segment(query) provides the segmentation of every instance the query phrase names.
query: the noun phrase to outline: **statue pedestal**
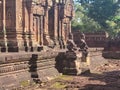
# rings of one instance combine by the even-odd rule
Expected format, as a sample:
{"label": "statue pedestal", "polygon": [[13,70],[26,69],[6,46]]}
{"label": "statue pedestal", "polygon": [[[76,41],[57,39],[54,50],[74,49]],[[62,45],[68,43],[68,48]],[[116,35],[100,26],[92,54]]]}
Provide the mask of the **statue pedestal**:
{"label": "statue pedestal", "polygon": [[89,70],[89,66],[88,66],[87,62],[82,62],[82,52],[81,52],[67,51],[65,55],[66,55],[66,58],[63,62],[64,68],[63,69],[63,73],[65,74],[76,75],[80,75],[78,74],[84,73],[84,72]]}

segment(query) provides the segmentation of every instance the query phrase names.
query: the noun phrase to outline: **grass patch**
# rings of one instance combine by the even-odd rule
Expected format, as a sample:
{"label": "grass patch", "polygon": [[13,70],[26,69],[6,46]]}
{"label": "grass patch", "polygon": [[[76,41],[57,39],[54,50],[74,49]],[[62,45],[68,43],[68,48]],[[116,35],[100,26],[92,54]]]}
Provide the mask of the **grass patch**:
{"label": "grass patch", "polygon": [[69,81],[73,80],[73,77],[71,76],[65,75],[61,75],[63,76],[60,76],[56,78],[56,82],[53,83],[50,87],[50,88],[59,89],[64,89],[67,85],[63,82],[65,81]]}
{"label": "grass patch", "polygon": [[26,87],[30,85],[30,82],[28,81],[22,81],[20,82],[21,86]]}
{"label": "grass patch", "polygon": [[57,89],[61,89],[66,87],[67,86],[59,82],[55,82],[52,86],[51,84],[51,88]]}
{"label": "grass patch", "polygon": [[73,80],[73,77],[71,76],[65,75],[63,75],[59,77],[60,79],[65,80]]}

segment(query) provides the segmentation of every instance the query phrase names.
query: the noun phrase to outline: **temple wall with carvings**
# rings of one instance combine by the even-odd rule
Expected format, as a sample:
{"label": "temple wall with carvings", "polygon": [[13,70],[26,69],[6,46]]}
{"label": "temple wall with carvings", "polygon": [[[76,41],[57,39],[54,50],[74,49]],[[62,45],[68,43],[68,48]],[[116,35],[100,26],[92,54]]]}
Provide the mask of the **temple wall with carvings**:
{"label": "temple wall with carvings", "polygon": [[0,45],[2,53],[3,52],[8,52],[29,51],[38,51],[38,49],[43,47],[45,46],[52,47],[63,48],[65,47],[68,35],[71,31],[71,20],[73,16],[73,1],[71,0],[1,0],[0,7],[0,26],[1,34],[0,38],[1,42]]}
{"label": "temple wall with carvings", "polygon": [[[65,15],[68,5],[73,5],[73,1],[71,0],[0,0],[0,86],[0,90],[8,90],[6,89],[12,90],[18,88],[22,88],[26,86],[28,86],[35,82],[37,83],[39,79],[40,82],[45,82],[54,78],[60,75],[58,71],[57,65],[57,57],[60,53],[64,53],[66,49],[62,49],[65,48],[67,39],[68,39],[68,35],[71,31],[71,20],[73,16],[74,15],[70,14],[74,11],[72,6],[69,11],[70,13],[69,15]],[[2,52],[10,52],[8,53],[1,53]],[[20,89],[23,90],[27,90],[25,89]]]}

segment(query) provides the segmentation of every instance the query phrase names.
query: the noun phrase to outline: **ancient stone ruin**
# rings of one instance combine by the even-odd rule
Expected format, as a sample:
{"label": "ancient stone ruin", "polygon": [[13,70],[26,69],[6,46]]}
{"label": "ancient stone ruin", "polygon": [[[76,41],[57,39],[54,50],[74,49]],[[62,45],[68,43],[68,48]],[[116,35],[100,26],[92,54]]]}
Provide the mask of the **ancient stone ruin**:
{"label": "ancient stone ruin", "polygon": [[54,47],[58,44],[60,48],[63,48],[67,39],[68,33],[71,32],[71,20],[73,16],[73,1],[71,0],[28,0],[10,0],[4,1],[6,0],[1,0],[0,5],[0,43],[1,41],[0,46],[2,52],[9,51],[7,52],[26,51],[38,51],[44,46]]}
{"label": "ancient stone ruin", "polygon": [[[60,73],[67,74],[73,74],[77,75],[81,73],[83,69],[83,71],[87,69],[89,69],[89,65],[88,60],[89,54],[84,54],[87,53],[87,49],[80,48],[80,46],[78,47],[72,43],[75,43],[74,42],[72,38],[71,41],[69,36],[71,33],[71,21],[73,17],[73,0],[0,0],[0,90],[12,90],[18,88],[22,88],[28,86],[29,86],[33,83],[38,83],[45,82],[54,78],[60,75]],[[72,50],[70,44],[71,42],[73,45]],[[99,54],[96,58],[100,57]],[[69,44],[68,41],[70,42]],[[67,46],[67,51],[66,49]]]}
{"label": "ancient stone ruin", "polygon": [[63,50],[66,46],[66,42],[68,38],[68,35],[71,31],[71,22],[73,15],[73,1],[71,0],[0,0],[0,90],[8,89],[10,90],[14,88],[24,87],[29,85],[33,82],[44,82],[53,78],[54,78],[60,74],[56,68],[56,62],[55,60],[59,52],[64,52],[64,50]]}

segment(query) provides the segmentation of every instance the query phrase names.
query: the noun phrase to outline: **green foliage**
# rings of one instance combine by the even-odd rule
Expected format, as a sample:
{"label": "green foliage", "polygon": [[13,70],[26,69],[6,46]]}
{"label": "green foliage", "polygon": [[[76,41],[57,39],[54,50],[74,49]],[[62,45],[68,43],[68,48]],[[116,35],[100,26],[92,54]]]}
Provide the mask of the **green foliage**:
{"label": "green foliage", "polygon": [[75,3],[75,11],[76,15],[73,20],[72,23],[72,28],[75,29],[80,29],[78,30],[83,31],[92,32],[102,30],[107,31],[110,35],[112,37],[116,36],[119,32],[120,34],[120,0],[74,0],[78,3]]}
{"label": "green foliage", "polygon": [[116,9],[116,4],[112,1],[114,0],[94,0],[93,4],[92,2],[90,9],[89,7],[89,11],[88,16],[92,18],[96,21],[103,27],[105,28],[106,26],[106,20],[109,20],[110,17],[114,15],[115,15]]}
{"label": "green foliage", "polygon": [[97,31],[101,29],[101,26],[93,19],[89,17],[88,18],[87,12],[88,14],[87,10],[84,10],[86,9],[82,6],[78,4],[76,4],[75,7],[75,16],[72,22],[72,29],[76,30],[80,30],[84,32],[86,32]]}

